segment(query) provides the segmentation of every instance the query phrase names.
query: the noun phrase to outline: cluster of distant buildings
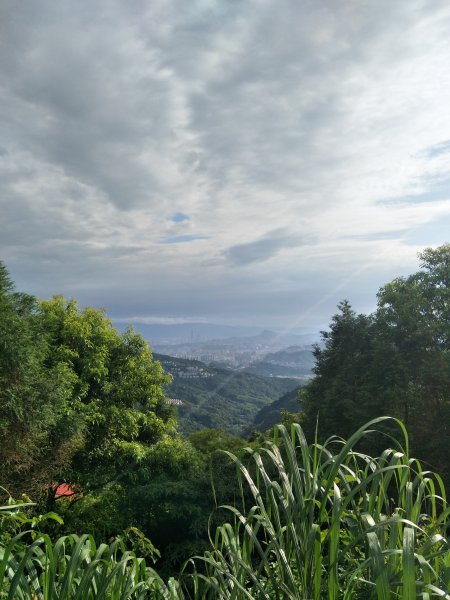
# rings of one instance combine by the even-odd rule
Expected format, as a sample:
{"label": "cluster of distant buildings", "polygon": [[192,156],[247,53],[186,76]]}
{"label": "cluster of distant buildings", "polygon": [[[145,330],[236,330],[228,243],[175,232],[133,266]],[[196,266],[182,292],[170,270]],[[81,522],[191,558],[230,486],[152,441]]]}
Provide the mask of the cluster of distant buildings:
{"label": "cluster of distant buildings", "polygon": [[179,406],[183,404],[183,402],[181,399],[175,398],[166,398],[167,403],[173,405]]}
{"label": "cluster of distant buildings", "polygon": [[207,372],[204,368],[195,366],[189,366],[184,369],[177,372],[173,372],[173,375],[182,378],[191,379],[212,377],[214,373]]}

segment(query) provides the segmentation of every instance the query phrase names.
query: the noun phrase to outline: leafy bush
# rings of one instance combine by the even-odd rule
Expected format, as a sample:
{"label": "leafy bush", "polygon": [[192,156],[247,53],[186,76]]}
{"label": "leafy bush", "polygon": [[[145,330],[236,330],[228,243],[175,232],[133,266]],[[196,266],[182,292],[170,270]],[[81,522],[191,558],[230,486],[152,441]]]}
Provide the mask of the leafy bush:
{"label": "leafy bush", "polygon": [[248,461],[227,452],[237,466],[243,501],[227,508],[232,519],[217,528],[209,551],[188,561],[178,580],[171,579],[167,584],[144,561],[126,550],[121,540],[97,547],[90,536],[66,536],[53,543],[43,534],[30,543],[20,545],[20,535],[0,546],[0,588],[6,599],[138,598],[251,600],[362,599],[415,599],[450,598],[450,546],[446,536],[450,515],[441,478],[422,469],[420,462],[409,458],[407,433],[403,425],[395,420],[404,435],[404,448],[386,449],[377,459],[360,452],[356,446],[388,417],[373,420],[353,434],[348,441],[333,437],[322,443],[308,445],[299,424],[293,424],[290,432],[281,424],[274,429],[274,439],[258,450],[246,449]]}

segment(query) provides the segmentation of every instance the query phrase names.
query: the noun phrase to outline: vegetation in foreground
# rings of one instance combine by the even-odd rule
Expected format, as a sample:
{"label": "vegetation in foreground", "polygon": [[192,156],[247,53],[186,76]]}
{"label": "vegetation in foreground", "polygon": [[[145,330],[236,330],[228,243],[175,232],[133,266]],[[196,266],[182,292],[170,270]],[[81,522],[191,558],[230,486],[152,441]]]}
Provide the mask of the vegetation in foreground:
{"label": "vegetation in foreground", "polygon": [[[36,507],[6,506],[1,517],[1,593],[8,598],[137,597],[210,598],[449,598],[448,512],[443,481],[423,470],[438,471],[449,486],[450,360],[450,244],[422,253],[422,269],[408,278],[400,278],[382,288],[374,315],[357,315],[345,301],[316,350],[315,377],[301,394],[302,410],[298,415],[283,413],[283,423],[293,423],[291,443],[285,429],[278,427],[274,442],[265,442],[269,434],[256,436],[251,443],[217,430],[202,430],[184,439],[179,433],[173,408],[165,401],[164,388],[170,381],[142,338],[131,330],[119,335],[102,312],[91,308],[80,310],[75,301],[57,297],[43,302],[15,290],[4,266],[0,266],[0,481],[15,498],[28,493],[37,503]],[[365,428],[353,435],[360,425],[387,412],[405,422],[404,451],[399,450],[397,420],[372,420],[381,434],[370,436]],[[73,497],[56,500],[59,482],[76,491]],[[410,447],[422,462],[407,459]],[[393,450],[383,452],[387,439]],[[193,557],[177,575],[188,556]],[[339,442],[334,433],[350,441]]]}
{"label": "vegetation in foreground", "polygon": [[[397,278],[379,290],[377,311],[368,315],[355,313],[347,301],[340,303],[339,312],[333,317],[329,331],[322,332],[323,345],[315,349],[316,365],[314,369],[315,376],[302,394],[302,424],[309,440],[314,434],[319,413],[319,439],[324,440],[334,433],[346,437],[364,422],[383,414],[389,414],[402,420],[409,432],[413,453],[433,469],[443,475],[450,490],[450,243],[434,249],[429,248],[419,255],[422,268],[410,276]],[[367,450],[376,453],[381,449],[373,439]]]}
{"label": "vegetation in foreground", "polygon": [[[308,444],[299,425],[293,424],[290,432],[283,426],[276,426],[273,438],[257,451],[248,448],[240,458],[229,453],[236,466],[241,490],[241,501],[226,507],[230,518],[212,533],[210,550],[188,561],[178,578],[164,582],[145,560],[126,550],[123,540],[97,545],[91,536],[68,535],[53,542],[47,535],[25,530],[9,538],[3,531],[0,546],[0,586],[2,599],[119,599],[134,598],[254,600],[318,599],[414,599],[450,598],[450,549],[447,534],[450,516],[442,481],[439,476],[423,470],[421,463],[408,457],[408,438],[404,426],[396,421],[404,436],[404,448],[397,445],[374,458],[358,451],[358,444],[388,418],[378,418],[361,428],[347,441],[334,437],[321,444]],[[3,507],[3,526],[6,519],[21,519],[20,506]]]}

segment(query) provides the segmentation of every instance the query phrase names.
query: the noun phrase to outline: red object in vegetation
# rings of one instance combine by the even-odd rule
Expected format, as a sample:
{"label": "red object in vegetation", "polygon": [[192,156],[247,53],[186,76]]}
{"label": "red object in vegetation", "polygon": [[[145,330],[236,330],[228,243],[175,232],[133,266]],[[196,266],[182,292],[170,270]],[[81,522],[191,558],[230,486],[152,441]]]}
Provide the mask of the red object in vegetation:
{"label": "red object in vegetation", "polygon": [[61,484],[57,486],[53,486],[55,491],[54,494],[54,498],[57,499],[59,498],[72,496],[78,493],[78,492],[75,488],[70,485],[66,483],[61,483]]}

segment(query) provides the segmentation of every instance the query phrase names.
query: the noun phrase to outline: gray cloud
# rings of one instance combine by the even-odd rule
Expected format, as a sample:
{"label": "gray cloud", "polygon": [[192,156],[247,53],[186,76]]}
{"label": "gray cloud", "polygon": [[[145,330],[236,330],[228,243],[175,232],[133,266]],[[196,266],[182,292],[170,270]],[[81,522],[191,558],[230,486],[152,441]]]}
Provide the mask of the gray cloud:
{"label": "gray cloud", "polygon": [[[364,2],[216,0],[132,2],[42,2],[3,0],[0,9],[0,254],[23,289],[42,295],[61,292],[80,297],[84,303],[107,306],[114,315],[201,315],[271,322],[304,320],[304,326],[324,325],[330,307],[344,297],[364,299],[390,278],[416,267],[415,253],[425,245],[446,241],[443,227],[450,215],[449,191],[450,87],[448,38],[450,9],[446,0],[436,0],[432,6],[419,0]],[[385,253],[389,258],[382,267],[379,258]]]}
{"label": "gray cloud", "polygon": [[257,240],[251,242],[234,245],[225,252],[225,257],[231,264],[239,266],[259,262],[263,262],[277,255],[279,251],[286,248],[299,247],[303,242],[298,237],[288,233],[287,231],[280,230],[276,230],[269,233]]}

